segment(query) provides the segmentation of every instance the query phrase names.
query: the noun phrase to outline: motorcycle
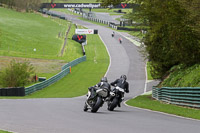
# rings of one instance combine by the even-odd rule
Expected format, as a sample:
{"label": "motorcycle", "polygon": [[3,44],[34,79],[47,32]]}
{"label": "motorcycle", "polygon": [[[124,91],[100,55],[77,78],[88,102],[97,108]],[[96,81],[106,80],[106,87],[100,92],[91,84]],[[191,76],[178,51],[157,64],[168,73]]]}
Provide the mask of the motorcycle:
{"label": "motorcycle", "polygon": [[84,107],[84,109],[82,110],[87,111],[89,109],[91,109],[91,113],[92,111],[93,113],[97,112],[99,108],[103,106],[105,99],[108,97],[109,91],[107,88],[100,88],[94,87],[90,87],[88,91],[87,97]]}
{"label": "motorcycle", "polygon": [[113,38],[115,34],[113,31],[111,35]]}
{"label": "motorcycle", "polygon": [[112,92],[110,92],[110,96],[108,101],[107,102],[108,106],[108,110],[111,111],[115,110],[113,109],[116,108],[118,104],[119,106],[121,102],[123,97],[124,97],[124,91],[125,93],[124,89],[121,88],[117,86],[117,87],[114,88]]}

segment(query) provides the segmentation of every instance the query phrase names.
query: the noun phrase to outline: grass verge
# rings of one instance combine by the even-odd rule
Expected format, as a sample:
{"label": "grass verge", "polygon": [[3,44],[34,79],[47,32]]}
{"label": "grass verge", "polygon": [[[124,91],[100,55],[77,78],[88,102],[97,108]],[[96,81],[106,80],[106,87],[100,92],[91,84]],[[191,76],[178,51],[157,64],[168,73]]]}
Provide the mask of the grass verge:
{"label": "grass verge", "polygon": [[11,133],[11,132],[0,130],[0,133]]}
{"label": "grass verge", "polygon": [[13,10],[4,8],[0,8],[0,17],[1,15],[0,26],[1,35],[0,42],[1,42],[0,47],[0,55],[7,56],[27,57],[32,58],[33,58],[56,59],[64,42],[64,39],[58,37],[59,32],[60,33],[65,33],[70,23],[63,20],[57,19],[51,19],[51,18],[46,16],[46,17],[41,16],[41,14],[31,13],[25,13],[17,12]]}
{"label": "grass verge", "polygon": [[126,102],[128,105],[137,107],[142,108],[149,109],[154,111],[165,112],[163,113],[173,114],[179,116],[191,118],[200,120],[200,110],[196,109],[189,108],[177,106],[175,105],[162,103],[162,102],[152,99],[151,95],[142,95],[140,96],[139,96]]}
{"label": "grass verge", "polygon": [[150,70],[151,72],[150,66],[150,62],[147,62],[147,74],[148,80],[154,80],[152,76],[151,77],[151,73]]}
{"label": "grass verge", "polygon": [[199,87],[200,85],[200,64],[195,64],[195,65],[187,67],[187,66],[182,65],[174,66],[170,71],[170,75],[162,82],[161,86],[174,87]]}
{"label": "grass verge", "polygon": [[87,35],[87,39],[88,43],[85,47],[87,57],[87,61],[83,62],[72,68],[72,73],[67,75],[65,77],[54,84],[50,86],[25,97],[0,97],[1,98],[11,98],[15,99],[24,98],[58,98],[73,97],[80,96],[86,94],[88,87],[95,85],[104,75],[107,70],[109,63],[109,57],[106,49],[104,45],[101,41],[98,35]]}

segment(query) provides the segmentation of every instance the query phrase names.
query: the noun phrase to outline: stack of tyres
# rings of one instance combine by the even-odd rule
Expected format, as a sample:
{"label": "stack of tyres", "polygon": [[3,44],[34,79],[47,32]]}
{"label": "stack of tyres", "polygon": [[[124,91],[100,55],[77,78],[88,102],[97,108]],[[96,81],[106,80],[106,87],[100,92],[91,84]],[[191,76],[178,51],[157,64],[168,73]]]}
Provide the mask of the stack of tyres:
{"label": "stack of tyres", "polygon": [[0,96],[25,96],[25,88],[23,87],[14,87],[10,88],[0,88]]}
{"label": "stack of tyres", "polygon": [[5,88],[1,88],[0,90],[1,92],[1,96],[7,96],[7,92]]}

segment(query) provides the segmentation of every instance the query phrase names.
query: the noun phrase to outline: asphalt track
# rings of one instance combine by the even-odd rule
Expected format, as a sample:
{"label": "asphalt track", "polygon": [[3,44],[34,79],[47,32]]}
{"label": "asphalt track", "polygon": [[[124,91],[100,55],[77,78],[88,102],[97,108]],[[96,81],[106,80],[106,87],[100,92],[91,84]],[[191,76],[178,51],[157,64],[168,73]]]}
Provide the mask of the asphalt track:
{"label": "asphalt track", "polygon": [[[144,110],[123,105],[112,112],[107,111],[106,104],[96,113],[84,112],[83,109],[84,102],[86,98],[84,95],[80,97],[73,98],[37,99],[20,99],[16,100],[8,99],[4,99],[0,100],[0,129],[22,133],[100,133],[104,132],[123,133],[180,133],[196,133],[200,131],[200,121],[192,120],[173,116]],[[130,93],[124,96],[127,99],[131,98],[143,93],[144,91],[146,79],[145,74],[145,64],[143,59],[138,51],[138,47],[133,44],[127,39],[123,38],[123,43],[119,45],[118,38],[120,35],[116,33],[115,38],[111,38],[111,29],[78,20],[72,16],[66,15],[69,19],[75,23],[83,25],[89,28],[99,29],[99,34],[107,47],[111,57],[111,64],[107,74],[109,81],[112,81],[117,78],[122,74],[127,74],[130,85]]]}

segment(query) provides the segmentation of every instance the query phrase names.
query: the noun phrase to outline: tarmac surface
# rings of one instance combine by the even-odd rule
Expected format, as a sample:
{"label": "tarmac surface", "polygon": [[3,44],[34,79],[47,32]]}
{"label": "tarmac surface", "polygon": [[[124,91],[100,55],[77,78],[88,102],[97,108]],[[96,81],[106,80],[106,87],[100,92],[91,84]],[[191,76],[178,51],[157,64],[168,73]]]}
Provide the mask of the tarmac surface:
{"label": "tarmac surface", "polygon": [[[116,110],[111,112],[107,110],[106,105],[99,109],[97,113],[85,112],[83,110],[83,106],[87,96],[80,96],[82,97],[70,98],[58,98],[36,99],[0,99],[0,129],[22,133],[100,133],[105,132],[122,133],[120,132],[129,133],[181,133],[200,132],[200,121],[187,119],[141,109],[127,106],[123,104],[121,108],[116,108]],[[108,50],[111,58],[111,63],[107,73],[108,81],[113,81],[122,74],[126,74],[128,77],[128,81],[130,84],[130,93],[125,95],[125,100],[132,98],[144,93],[145,90],[150,90],[154,82],[152,82],[145,88],[147,81],[146,82],[145,62],[142,56],[139,52],[139,48],[121,34],[116,33],[114,38],[111,37],[112,30],[108,28],[79,20],[73,15],[66,15],[67,18],[77,24],[79,24],[92,29],[98,29],[99,34]],[[122,45],[118,41],[119,36],[123,38]]]}

